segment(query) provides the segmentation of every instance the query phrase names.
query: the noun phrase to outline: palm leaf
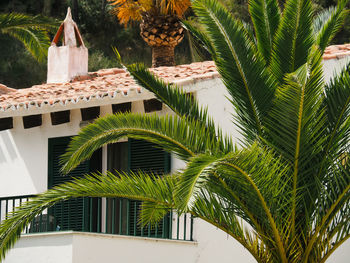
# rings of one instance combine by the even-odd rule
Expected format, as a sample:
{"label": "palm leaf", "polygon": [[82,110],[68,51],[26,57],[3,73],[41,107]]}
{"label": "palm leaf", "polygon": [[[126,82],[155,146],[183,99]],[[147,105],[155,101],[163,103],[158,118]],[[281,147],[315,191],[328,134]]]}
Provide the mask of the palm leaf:
{"label": "palm leaf", "polygon": [[203,122],[203,123],[207,124],[208,122],[212,124],[212,121],[208,117],[207,109],[201,109],[198,104],[196,100],[188,96],[183,89],[175,85],[167,84],[159,78],[156,77],[147,70],[144,65],[140,64],[135,64],[131,65],[126,65],[127,69],[134,78],[139,85],[152,92],[162,102],[168,106],[177,114],[180,116],[186,116],[187,118]]}
{"label": "palm leaf", "polygon": [[214,57],[215,57],[215,49],[212,44],[210,40],[203,30],[193,24],[193,22],[184,20],[183,19],[182,23],[185,29],[186,29],[193,35],[196,40],[200,42],[205,49]]}
{"label": "palm leaf", "polygon": [[293,172],[291,175],[293,179],[293,206],[291,213],[292,231],[294,228],[294,223],[303,224],[304,219],[300,218],[296,219],[296,214],[303,214],[308,213],[309,207],[303,204],[312,204],[313,201],[305,200],[308,198],[315,198],[317,190],[315,187],[315,175],[313,171],[318,169],[318,160],[326,142],[325,137],[325,115],[324,110],[321,110],[321,102],[323,83],[321,57],[320,53],[317,49],[313,49],[308,63],[301,67],[294,73],[286,75],[285,84],[277,92],[274,106],[271,111],[271,121],[268,125],[269,142],[273,148],[285,158],[290,163],[293,168]]}
{"label": "palm leaf", "polygon": [[189,160],[189,162],[186,168],[179,177],[179,182],[177,185],[176,190],[174,194],[177,202],[177,206],[180,211],[184,211],[191,210],[198,194],[202,189],[212,172],[207,172],[210,171],[210,166],[219,159],[215,156],[209,155],[197,155]]}
{"label": "palm leaf", "polygon": [[60,23],[50,18],[44,17],[39,15],[35,16],[26,15],[26,14],[15,13],[0,14],[0,30],[4,30],[14,28],[20,27],[29,28],[38,28],[45,29],[50,32],[54,32],[56,30]]}
{"label": "palm leaf", "polygon": [[341,217],[346,219],[341,223],[343,224],[338,224],[337,227],[332,229],[332,232],[329,232],[330,236],[325,236],[325,239],[320,242],[322,242],[320,250],[321,250],[319,254],[322,255],[317,258],[320,258],[319,262],[322,263],[326,262],[329,257],[330,256],[344,243],[350,238],[349,217],[349,213],[346,215]]}
{"label": "palm leaf", "polygon": [[76,179],[70,182],[55,187],[25,203],[14,211],[7,219],[0,224],[0,260],[4,259],[6,253],[13,245],[27,225],[38,215],[55,204],[61,202],[74,198],[83,197],[106,197],[114,198],[118,197],[144,201],[149,202],[156,202],[165,206],[169,209],[173,206],[172,190],[174,187],[176,178],[171,176],[166,176],[161,178],[139,172],[137,173],[125,174],[119,173],[116,175],[109,173],[102,175],[89,175],[84,178]]}
{"label": "palm leaf", "polygon": [[49,46],[50,41],[49,37],[45,31],[41,30],[37,30],[22,28],[18,27],[20,28],[12,28],[9,30],[3,30],[2,32],[7,34],[21,41],[26,48],[32,55],[36,59],[41,62],[45,60],[47,56],[47,52],[50,45]]}
{"label": "palm leaf", "polygon": [[271,254],[269,250],[264,249],[264,247],[258,240],[255,234],[244,230],[243,222],[230,212],[231,208],[231,205],[221,198],[217,196],[212,194],[208,191],[201,191],[201,193],[196,200],[192,209],[191,212],[194,216],[199,218],[213,225],[222,230],[239,242],[242,246],[246,248],[258,262],[268,262],[269,259],[271,259]]}
{"label": "palm leaf", "polygon": [[[246,149],[230,155],[218,161],[213,167],[212,173],[217,172],[233,193],[231,197],[238,196],[244,196],[244,207],[247,210],[242,212],[247,214],[241,218],[247,218],[251,225],[262,236],[260,237],[271,250],[276,260],[283,262],[287,262],[285,246],[281,235],[284,223],[278,215],[273,213],[273,211],[281,211],[286,210],[290,199],[286,198],[287,203],[283,201],[285,197],[281,197],[287,192],[282,190],[286,187],[284,180],[288,168],[276,158],[274,154],[254,146],[250,149]],[[251,221],[249,214],[245,212],[248,211],[255,216],[257,222]],[[270,202],[277,199],[281,201],[273,207]],[[272,191],[271,182],[280,186]],[[236,203],[235,198],[230,198],[232,202],[238,204],[237,209],[241,209],[241,205]],[[273,241],[265,237],[273,237]],[[280,193],[275,193],[278,188]]]}
{"label": "palm leaf", "polygon": [[[348,226],[344,225],[344,220],[348,221],[350,214],[350,210],[349,206],[350,200],[350,171],[347,163],[344,167],[344,160],[339,160],[335,165],[334,163],[331,171],[320,186],[321,190],[317,201],[316,208],[319,212],[313,215],[313,219],[317,226],[310,236],[310,240],[306,249],[305,250],[304,258],[305,262],[308,262],[310,257],[318,253],[319,246],[323,243],[325,239],[328,239],[330,243],[338,241],[346,236],[350,234],[350,230]],[[318,255],[318,261],[320,261],[323,255]],[[333,239],[332,234],[337,235],[337,238]],[[320,250],[321,251],[327,250],[325,248]],[[339,231],[340,227],[344,230]]]}
{"label": "palm leaf", "polygon": [[39,16],[31,16],[22,14],[14,13],[7,14],[0,14],[0,34],[7,34],[17,39],[22,42],[29,52],[39,61],[44,61],[47,55],[47,51],[50,43],[49,37],[47,33],[57,29],[58,23],[51,19],[45,17]]}
{"label": "palm leaf", "polygon": [[[198,0],[193,2],[193,9],[201,21],[206,27],[206,31],[216,50],[214,59],[222,79],[230,94],[230,99],[236,108],[239,124],[244,134],[251,140],[255,140],[262,131],[263,116],[268,110],[271,104],[274,91],[274,83],[268,75],[264,68],[264,62],[259,56],[253,44],[249,39],[248,34],[241,23],[237,21],[219,4],[212,0]],[[266,87],[261,90],[261,86]]]}
{"label": "palm leaf", "polygon": [[271,71],[276,77],[281,84],[286,74],[293,72],[306,63],[309,55],[310,49],[314,43],[314,39],[312,33],[312,8],[310,0],[288,0],[285,5],[280,25],[275,35],[271,65]]}
{"label": "palm leaf", "polygon": [[176,116],[165,116],[161,117],[156,114],[146,115],[127,113],[129,114],[120,114],[112,115],[98,119],[96,122],[85,127],[80,131],[78,136],[74,137],[68,147],[67,153],[62,156],[62,160],[65,164],[62,168],[64,172],[68,172],[74,168],[83,161],[91,157],[92,153],[104,145],[110,143],[114,143],[124,137],[147,140],[160,146],[165,150],[169,152],[174,152],[176,155],[185,160],[194,155],[199,153],[210,152],[227,152],[231,150],[231,146],[224,141],[220,141],[202,122],[186,120]]}
{"label": "palm leaf", "polygon": [[280,12],[278,2],[277,0],[250,0],[249,3],[249,11],[252,21],[253,22],[257,40],[257,46],[260,52],[268,65],[271,57],[273,42],[274,37],[280,22]]}
{"label": "palm leaf", "polygon": [[339,0],[337,7],[331,7],[321,12],[315,18],[313,22],[313,31],[316,38],[316,42],[319,46],[322,52],[323,52],[325,48],[329,45],[331,41],[339,30],[340,30],[345,20],[346,15],[348,14],[348,10],[344,9],[349,0]]}
{"label": "palm leaf", "polygon": [[338,159],[340,155],[347,151],[348,144],[350,133],[350,120],[349,122],[350,110],[350,64],[348,64],[337,77],[333,78],[326,86],[324,92],[324,97],[323,106],[326,110],[327,118],[327,130],[329,135],[322,159],[322,166],[319,172],[320,176],[323,172],[323,167],[328,167],[327,162],[332,164]]}

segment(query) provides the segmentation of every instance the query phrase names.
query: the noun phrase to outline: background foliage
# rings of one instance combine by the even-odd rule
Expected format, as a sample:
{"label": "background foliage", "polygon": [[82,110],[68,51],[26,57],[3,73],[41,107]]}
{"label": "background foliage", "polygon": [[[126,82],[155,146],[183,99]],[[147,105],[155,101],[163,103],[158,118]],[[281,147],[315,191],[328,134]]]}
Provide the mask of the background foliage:
{"label": "background foliage", "polygon": [[[139,29],[138,24],[133,24],[129,27],[125,27],[119,24],[115,16],[111,12],[111,8],[108,4],[108,0],[90,0],[86,1],[72,0],[2,0],[0,3],[0,13],[9,12],[20,12],[34,15],[41,14],[63,20],[68,6],[72,7],[73,18],[77,23],[82,33],[86,45],[89,49],[89,71],[95,71],[102,68],[118,67],[111,46],[116,46],[123,56],[125,63],[143,62],[150,67],[151,61],[151,50],[142,39],[139,33]],[[15,41],[7,36],[0,36],[0,82],[13,88],[25,88],[37,84],[46,82],[46,63],[39,63],[35,61],[19,42]],[[198,56],[192,47],[187,34],[185,39],[176,49],[176,64],[188,63],[198,60],[204,60],[210,57],[205,55]],[[221,0],[234,15],[247,22],[250,22],[247,7],[248,0]],[[336,37],[333,43],[343,43],[350,42],[350,16],[348,16],[344,28]],[[336,5],[336,0],[314,0],[316,11]],[[195,20],[191,11],[185,15],[192,20]],[[282,0],[281,5],[285,2]]]}

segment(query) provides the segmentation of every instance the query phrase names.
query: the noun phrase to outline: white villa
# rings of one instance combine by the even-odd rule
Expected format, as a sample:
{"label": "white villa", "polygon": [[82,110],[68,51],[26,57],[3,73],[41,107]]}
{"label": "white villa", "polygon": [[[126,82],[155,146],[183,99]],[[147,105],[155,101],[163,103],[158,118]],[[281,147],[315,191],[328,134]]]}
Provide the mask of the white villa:
{"label": "white villa", "polygon": [[[49,50],[47,83],[20,90],[16,90],[0,84],[0,221],[17,205],[33,196],[67,180],[72,176],[79,176],[92,171],[105,171],[111,169],[122,169],[126,170],[141,169],[157,172],[171,172],[183,167],[183,162],[143,141],[124,140],[97,151],[89,161],[82,164],[66,177],[62,177],[59,171],[58,157],[64,152],[70,137],[76,135],[80,128],[100,116],[126,111],[164,114],[171,113],[167,107],[155,99],[154,95],[138,86],[127,72],[120,68],[104,69],[94,72],[87,72],[88,52],[77,27],[68,14],[57,33]],[[123,199],[85,198],[69,201],[55,206],[36,218],[27,228],[21,239],[9,253],[3,263],[108,263],[112,262],[131,263],[141,262],[146,263],[188,263],[231,262],[246,263],[255,262],[254,258],[239,244],[220,230],[199,219],[194,219],[187,215],[177,216],[174,212],[165,217],[156,229],[142,228],[137,224],[138,212],[138,202]],[[183,86],[186,91],[196,97],[201,104],[208,105],[210,113],[225,132],[238,139],[238,133],[231,123],[233,108],[225,97],[226,92],[213,62],[200,62],[179,66],[154,68],[150,70],[166,81]],[[328,47],[324,56],[325,77],[327,82],[334,72],[338,71],[350,61],[350,44]],[[349,261],[350,242],[348,240],[327,262],[345,263]],[[61,36],[64,35],[64,45],[57,46]]]}

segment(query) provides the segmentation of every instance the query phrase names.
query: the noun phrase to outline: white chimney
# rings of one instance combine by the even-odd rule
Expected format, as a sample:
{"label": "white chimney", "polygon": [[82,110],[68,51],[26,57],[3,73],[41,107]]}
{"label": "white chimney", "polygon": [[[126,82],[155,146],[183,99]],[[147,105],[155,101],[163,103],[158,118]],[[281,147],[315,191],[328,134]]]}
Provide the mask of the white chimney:
{"label": "white chimney", "polygon": [[[48,60],[47,83],[65,83],[71,81],[75,76],[87,75],[88,71],[88,51],[83,42],[81,35],[75,22],[73,21],[70,8],[68,8],[67,14],[65,19],[59,28],[48,51]],[[63,46],[56,46],[63,32]]]}

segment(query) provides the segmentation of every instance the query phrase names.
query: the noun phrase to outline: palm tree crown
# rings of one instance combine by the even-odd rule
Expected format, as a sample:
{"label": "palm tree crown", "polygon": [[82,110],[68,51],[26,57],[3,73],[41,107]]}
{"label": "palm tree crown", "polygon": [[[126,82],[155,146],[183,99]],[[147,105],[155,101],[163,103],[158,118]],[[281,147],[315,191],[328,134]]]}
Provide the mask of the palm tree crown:
{"label": "palm tree crown", "polygon": [[141,21],[140,27],[141,31],[140,35],[143,39],[152,49],[152,67],[167,66],[171,66],[175,65],[175,55],[174,50],[176,45],[180,43],[184,37],[184,30],[179,20],[188,9],[190,6],[190,0],[141,0],[137,1],[131,0],[110,0],[111,5],[115,5],[113,11],[117,16],[121,24],[127,25],[130,21]]}
{"label": "palm tree crown", "polygon": [[[213,0],[194,0],[193,7],[205,29],[199,29],[186,22],[184,24],[212,55],[236,112],[233,122],[239,127],[244,139],[240,147],[236,147],[217,127],[205,108],[200,108],[194,99],[186,95],[182,88],[169,85],[156,78],[141,65],[125,66],[140,85],[151,91],[175,112],[175,116],[140,115],[131,113],[114,115],[98,119],[95,123],[83,128],[70,144],[68,151],[64,156],[64,171],[69,171],[91,156],[93,152],[104,145],[125,137],[148,140],[175,154],[186,162],[186,168],[171,176],[162,177],[140,173],[96,176],[89,176],[55,188],[39,196],[19,209],[1,225],[0,234],[2,256],[12,246],[22,230],[38,213],[60,201],[81,196],[127,197],[144,201],[142,206],[141,219],[143,223],[154,223],[161,218],[171,209],[189,213],[208,222],[229,234],[247,249],[258,262],[324,262],[349,237],[350,193],[350,180],[348,150],[348,141],[350,133],[350,65],[328,84],[323,81],[322,53],[344,21],[346,0],[339,1],[338,6],[314,17],[310,0],[287,0],[282,11],[277,0],[250,0],[249,7],[253,28],[232,17],[220,4]],[[245,230],[246,223],[250,225],[250,230]]]}
{"label": "palm tree crown", "polygon": [[14,13],[7,13],[5,14],[0,14],[0,34],[6,34],[11,36],[22,42],[26,48],[32,55],[36,59],[39,61],[44,61],[46,57],[47,51],[50,44],[50,40],[47,32],[57,29],[58,23],[50,19],[45,17],[39,16],[32,16],[24,14]]}
{"label": "palm tree crown", "polygon": [[127,24],[131,21],[141,21],[143,13],[151,13],[154,15],[176,15],[182,17],[183,15],[190,6],[190,0],[140,0],[136,1],[132,0],[109,0],[114,7],[113,11],[114,11],[118,18],[121,24]]}

